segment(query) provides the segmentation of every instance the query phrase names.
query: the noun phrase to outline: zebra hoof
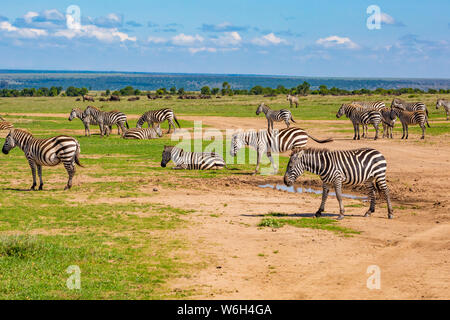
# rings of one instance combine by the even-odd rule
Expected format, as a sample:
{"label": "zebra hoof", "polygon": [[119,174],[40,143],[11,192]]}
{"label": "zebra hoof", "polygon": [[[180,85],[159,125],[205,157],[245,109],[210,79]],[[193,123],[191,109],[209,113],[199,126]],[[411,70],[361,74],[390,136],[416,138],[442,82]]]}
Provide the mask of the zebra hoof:
{"label": "zebra hoof", "polygon": [[315,213],[315,217],[318,218],[320,218],[322,216],[321,212],[323,211],[319,211]]}
{"label": "zebra hoof", "polygon": [[388,219],[393,219],[394,217],[394,215],[392,214],[388,214]]}
{"label": "zebra hoof", "polygon": [[370,212],[366,212],[364,216],[365,217],[370,217],[372,213]]}
{"label": "zebra hoof", "polygon": [[341,220],[344,219],[344,215],[342,214],[338,216],[340,217],[337,218],[337,220]]}
{"label": "zebra hoof", "polygon": [[41,184],[39,187],[39,191],[42,191],[43,190],[43,186]]}

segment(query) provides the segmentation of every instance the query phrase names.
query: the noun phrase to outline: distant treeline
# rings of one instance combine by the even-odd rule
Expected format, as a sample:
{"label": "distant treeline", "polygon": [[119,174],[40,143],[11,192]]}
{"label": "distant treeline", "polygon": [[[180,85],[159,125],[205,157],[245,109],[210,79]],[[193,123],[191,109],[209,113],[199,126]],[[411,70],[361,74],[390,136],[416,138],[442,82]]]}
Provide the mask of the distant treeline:
{"label": "distant treeline", "polygon": [[[321,85],[318,89],[312,90],[309,82],[304,82],[296,87],[290,88],[286,88],[282,85],[277,86],[276,88],[255,86],[249,90],[245,89],[232,89],[228,82],[224,82],[221,88],[205,86],[201,88],[200,94],[205,95],[220,95],[224,96],[243,95],[254,95],[275,96],[281,94],[288,94],[305,96],[310,94],[313,95],[334,95],[334,96],[371,94],[386,95],[415,94],[421,93],[436,94],[446,94],[450,93],[450,89],[432,89],[424,90],[417,88],[408,88],[388,89],[378,88],[374,90],[365,89],[351,90],[340,89],[335,87],[329,88],[325,85]],[[62,87],[52,87],[50,88],[43,87],[38,89],[33,88],[15,89],[0,89],[0,97],[35,97],[46,96],[50,97],[55,96],[70,96],[72,97],[86,95],[90,91],[86,88],[78,88],[71,86],[64,91]],[[131,86],[126,87],[112,92],[108,89],[101,95],[106,96],[112,95],[125,96],[149,94],[151,91],[142,91]],[[186,93],[184,88],[179,88],[171,87],[170,89],[160,88],[156,90],[156,95],[183,95]]]}

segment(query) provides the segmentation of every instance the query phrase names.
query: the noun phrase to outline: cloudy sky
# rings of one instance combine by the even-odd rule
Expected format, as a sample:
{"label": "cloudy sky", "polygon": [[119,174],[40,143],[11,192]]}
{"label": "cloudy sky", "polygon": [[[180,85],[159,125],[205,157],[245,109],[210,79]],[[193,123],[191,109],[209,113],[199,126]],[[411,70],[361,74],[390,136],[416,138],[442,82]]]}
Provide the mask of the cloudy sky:
{"label": "cloudy sky", "polygon": [[[235,0],[220,1],[186,0],[182,1],[122,0],[107,1],[103,0],[76,1],[54,0],[26,1],[15,0],[2,3],[0,14],[0,69],[90,70],[113,71],[248,74],[263,74],[344,77],[401,77],[450,78],[450,0],[417,1],[413,0],[379,1],[350,0],[342,1],[313,1],[293,0],[289,1]],[[380,29],[369,29],[367,23],[372,21],[367,11],[370,4],[380,7]]]}

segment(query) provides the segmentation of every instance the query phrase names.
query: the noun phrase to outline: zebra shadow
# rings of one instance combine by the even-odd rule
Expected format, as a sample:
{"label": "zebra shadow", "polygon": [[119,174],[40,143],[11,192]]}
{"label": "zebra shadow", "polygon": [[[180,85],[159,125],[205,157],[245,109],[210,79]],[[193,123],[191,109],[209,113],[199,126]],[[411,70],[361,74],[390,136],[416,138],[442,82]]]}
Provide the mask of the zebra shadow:
{"label": "zebra shadow", "polygon": [[30,188],[25,189],[23,188],[4,188],[1,190],[8,191],[16,191],[18,192],[35,191],[30,189]]}
{"label": "zebra shadow", "polygon": [[[284,217],[288,217],[309,218],[315,218],[315,213],[294,213],[292,214],[242,214],[239,216],[252,217],[275,217],[273,218],[279,217],[283,218]],[[323,218],[336,218],[340,215],[336,213],[322,213],[321,216]],[[362,213],[361,215],[355,214],[345,214],[345,217],[362,217],[363,215]]]}

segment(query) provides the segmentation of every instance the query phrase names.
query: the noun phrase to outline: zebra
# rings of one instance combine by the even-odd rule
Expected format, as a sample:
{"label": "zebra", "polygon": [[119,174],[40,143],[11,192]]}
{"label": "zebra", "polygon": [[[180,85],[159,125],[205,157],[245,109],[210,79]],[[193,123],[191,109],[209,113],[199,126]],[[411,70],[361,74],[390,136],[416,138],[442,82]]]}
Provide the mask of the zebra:
{"label": "zebra", "polygon": [[322,203],[314,216],[320,217],[325,208],[325,205],[330,187],[334,186],[336,197],[339,203],[340,211],[338,220],[344,219],[344,207],[342,201],[342,185],[354,186],[364,184],[368,191],[368,195],[370,199],[370,207],[367,211],[364,216],[369,217],[375,210],[375,191],[377,190],[384,195],[387,202],[388,216],[389,220],[394,217],[390,199],[389,191],[386,181],[386,171],[387,163],[384,156],[377,150],[369,148],[333,151],[326,149],[320,149],[308,148],[304,149],[295,149],[290,158],[284,177],[284,183],[288,186],[292,186],[297,178],[302,175],[304,170],[319,175],[323,183]]}
{"label": "zebra", "polygon": [[290,105],[290,108],[292,108],[292,106],[294,103],[296,108],[298,107],[298,103],[299,103],[298,97],[294,96],[295,95],[288,94],[286,97],[288,98],[285,100],[289,101]]}
{"label": "zebra", "polygon": [[[386,107],[384,102],[382,101],[369,102],[365,101],[352,101],[351,104],[354,104],[365,109],[375,109],[379,111],[384,108]],[[362,125],[363,129],[363,138],[368,136],[368,126],[365,124]]]}
{"label": "zebra", "polygon": [[426,127],[425,124],[427,120],[427,116],[425,111],[421,110],[413,111],[408,111],[401,107],[395,107],[391,109],[398,117],[402,124],[402,130],[403,134],[401,139],[408,139],[408,125],[419,124],[422,130],[422,134],[421,139],[425,139],[425,131]]}
{"label": "zebra", "polygon": [[447,119],[446,117],[447,122],[449,120],[450,104],[449,100],[442,99],[438,99],[436,103],[436,109],[437,109],[442,106],[444,109],[446,113]]}
{"label": "zebra", "polygon": [[325,143],[333,141],[331,138],[323,140],[319,140],[309,135],[305,130],[298,128],[285,128],[285,129],[269,131],[265,130],[241,132],[236,133],[232,135],[231,142],[230,155],[235,157],[240,149],[246,146],[250,146],[257,151],[257,162],[254,174],[255,174],[259,171],[262,155],[265,153],[270,160],[275,174],[279,171],[275,164],[272,157],[272,152],[277,153],[282,153],[295,148],[305,147],[309,137],[310,138],[319,143]]}
{"label": "zebra", "polygon": [[147,122],[149,127],[153,127],[155,122],[159,128],[161,122],[167,120],[169,125],[168,133],[170,133],[172,126],[175,133],[176,129],[174,122],[174,120],[180,129],[181,127],[172,109],[165,108],[158,110],[150,110],[145,113],[138,119],[136,127],[141,128],[144,123]]}
{"label": "zebra", "polygon": [[374,140],[378,139],[378,128],[379,124],[382,120],[381,114],[378,110],[372,109],[365,109],[359,105],[353,104],[342,104],[336,115],[337,118],[339,118],[344,114],[352,121],[354,128],[354,135],[353,140],[360,139],[359,124],[372,124],[376,131],[375,135]]}
{"label": "zebra", "polygon": [[[83,117],[83,112],[81,109],[77,108],[73,108],[70,113],[69,116],[68,120],[71,121],[75,118],[79,118],[82,121],[85,128],[85,136],[90,136],[90,125],[98,125],[97,121],[91,116]],[[112,126],[109,126],[109,131],[112,131]],[[103,134],[107,134],[106,128],[105,127],[105,133]]]}
{"label": "zebra", "polygon": [[13,128],[14,128],[13,124],[9,122],[5,121],[0,121],[0,131],[3,130],[9,130]]}
{"label": "zebra", "polygon": [[164,151],[163,149],[162,156],[161,167],[165,167],[171,159],[177,165],[172,169],[206,170],[211,169],[220,169],[226,167],[225,161],[218,153],[210,152],[187,152],[180,148],[172,146],[164,146]]}
{"label": "zebra", "polygon": [[391,109],[386,107],[379,110],[379,113],[380,111],[382,117],[383,131],[383,136],[381,137],[393,138],[393,130],[397,116],[395,112]]}
{"label": "zebra", "polygon": [[276,110],[271,110],[268,106],[263,103],[261,103],[258,107],[256,111],[256,115],[258,115],[262,112],[264,113],[268,122],[268,131],[273,130],[273,122],[279,122],[284,121],[286,124],[287,128],[289,128],[291,120],[293,123],[297,123],[294,120],[290,111],[286,109]]}
{"label": "zebra", "polygon": [[120,127],[122,137],[125,131],[125,125],[129,130],[129,126],[128,124],[126,115],[119,111],[113,111],[105,112],[98,109],[92,106],[88,106],[84,111],[82,115],[83,118],[87,117],[91,117],[93,119],[99,124],[100,128],[100,133],[102,138],[104,134],[109,135],[108,128],[114,124]]}
{"label": "zebra", "polygon": [[407,111],[416,111],[421,110],[425,112],[426,114],[426,123],[429,128],[430,128],[430,126],[428,120],[428,109],[427,109],[425,104],[421,102],[407,102],[403,100],[398,98],[394,98],[391,104],[391,109],[396,107],[399,108],[403,109]]}
{"label": "zebra", "polygon": [[154,139],[158,137],[162,137],[162,133],[161,128],[157,126],[156,128],[131,128],[126,131],[123,136],[124,139]]}
{"label": "zebra", "polygon": [[79,160],[80,150],[80,144],[75,138],[68,136],[62,135],[45,139],[40,139],[36,138],[29,132],[19,129],[12,129],[6,137],[2,150],[3,154],[8,154],[10,150],[17,146],[23,151],[31,168],[33,179],[31,190],[35,190],[36,184],[36,168],[38,173],[40,182],[39,190],[43,190],[42,170],[42,166],[55,166],[62,162],[69,176],[67,184],[64,190],[72,188],[72,180],[75,174],[75,164],[83,168]]}

